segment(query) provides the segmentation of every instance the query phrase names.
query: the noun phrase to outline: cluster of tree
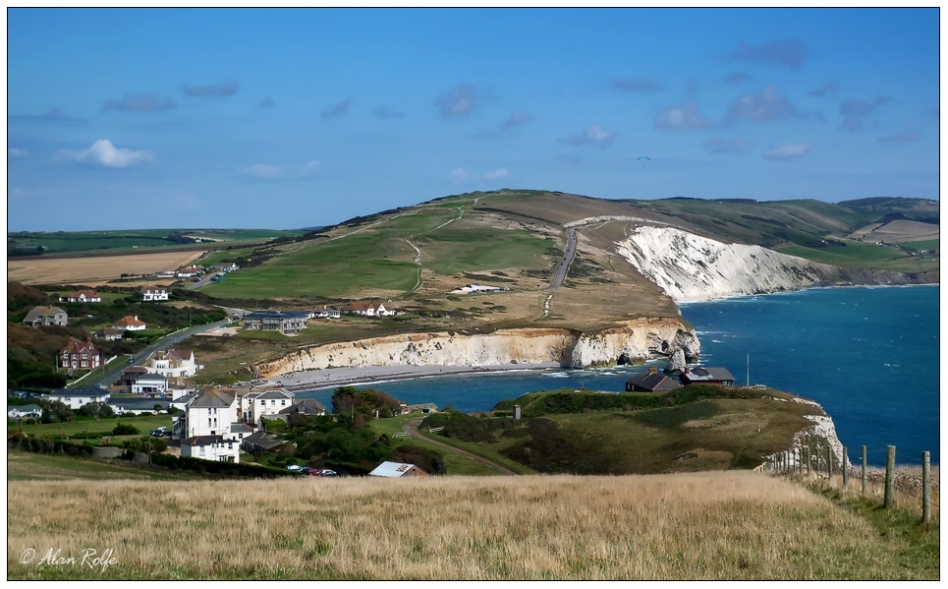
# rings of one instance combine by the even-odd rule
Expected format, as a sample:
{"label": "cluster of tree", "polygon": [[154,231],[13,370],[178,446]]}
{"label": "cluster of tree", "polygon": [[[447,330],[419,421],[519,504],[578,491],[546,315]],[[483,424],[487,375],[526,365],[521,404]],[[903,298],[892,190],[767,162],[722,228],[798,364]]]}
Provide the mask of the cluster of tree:
{"label": "cluster of tree", "polygon": [[337,414],[347,414],[351,417],[357,414],[368,416],[376,416],[386,418],[391,417],[398,412],[401,405],[400,401],[379,390],[373,389],[358,390],[353,386],[337,388],[332,398],[333,412]]}
{"label": "cluster of tree", "polygon": [[499,434],[514,427],[516,423],[505,417],[495,417],[487,418],[475,417],[459,411],[450,410],[429,415],[422,423],[421,427],[430,429],[440,427],[445,428],[440,432],[442,436],[468,442],[477,442],[496,443]]}

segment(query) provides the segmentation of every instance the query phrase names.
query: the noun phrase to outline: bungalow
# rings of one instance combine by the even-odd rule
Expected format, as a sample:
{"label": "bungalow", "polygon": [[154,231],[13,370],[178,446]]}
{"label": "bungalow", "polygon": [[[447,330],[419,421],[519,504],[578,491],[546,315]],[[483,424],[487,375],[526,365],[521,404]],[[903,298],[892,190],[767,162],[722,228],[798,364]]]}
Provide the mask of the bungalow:
{"label": "bungalow", "polygon": [[174,278],[175,276],[175,272],[173,271],[162,271],[164,272],[159,272],[155,274],[155,277],[160,279],[167,278]]}
{"label": "bungalow", "polygon": [[416,476],[430,476],[414,464],[410,464],[387,461],[382,463],[371,472],[370,471],[369,476],[378,476],[392,478],[396,478]]}
{"label": "bungalow", "polygon": [[110,393],[98,387],[92,386],[87,387],[77,387],[70,389],[60,389],[41,395],[45,399],[59,401],[65,404],[74,410],[93,402],[107,402],[110,397]]}
{"label": "bungalow", "polygon": [[83,342],[77,341],[71,337],[66,347],[59,353],[58,358],[59,368],[70,372],[74,370],[91,370],[97,368],[101,365],[101,357],[100,353],[91,342],[91,340]]}
{"label": "bungalow", "polygon": [[371,317],[380,316],[386,316],[393,315],[394,312],[385,309],[384,304],[378,303],[357,302],[346,305],[343,309],[346,313],[351,314]]}
{"label": "bungalow", "polygon": [[295,414],[307,416],[319,416],[326,415],[326,407],[321,403],[313,399],[295,399],[291,405],[282,409],[273,417],[284,420],[288,420],[289,416]]}
{"label": "bungalow", "polygon": [[197,267],[192,266],[180,270],[176,273],[178,278],[188,278],[200,275],[203,271],[202,269]]}
{"label": "bungalow", "polygon": [[113,410],[117,414],[128,414],[139,415],[145,413],[152,413],[158,411],[163,411],[167,412],[170,406],[168,401],[164,400],[145,398],[111,398],[106,402]]}
{"label": "bungalow", "polygon": [[22,322],[30,327],[47,326],[55,325],[60,326],[67,326],[68,316],[66,311],[58,307],[52,306],[37,306],[30,310]]}
{"label": "bungalow", "polygon": [[141,293],[144,301],[165,301],[169,300],[169,293],[167,288],[154,286],[152,287],[147,287],[142,289]]}
{"label": "bungalow", "polygon": [[242,317],[244,329],[267,331],[278,331],[285,335],[293,335],[306,328],[308,324],[309,314],[305,312],[279,311],[259,311],[246,314]]}
{"label": "bungalow", "polygon": [[121,341],[124,331],[113,328],[104,328],[100,330],[93,333],[93,336],[98,339],[101,339],[107,341]]}
{"label": "bungalow", "polygon": [[27,418],[38,419],[42,417],[43,411],[40,406],[33,404],[10,407],[8,411],[8,416],[13,419],[25,419]]}
{"label": "bungalow", "polygon": [[263,431],[259,431],[244,438],[241,443],[242,449],[249,453],[254,453],[273,450],[287,443],[287,440],[278,437]]}
{"label": "bungalow", "polygon": [[327,307],[321,307],[314,310],[312,314],[313,318],[321,318],[336,319],[340,318],[341,314],[339,310]]}
{"label": "bungalow", "polygon": [[80,290],[59,298],[59,302],[74,303],[97,303],[101,302],[101,298],[99,294],[93,290]]}
{"label": "bungalow", "polygon": [[129,392],[134,394],[165,393],[168,389],[168,377],[160,374],[150,373],[144,366],[131,366],[122,371],[122,386],[127,387]]}
{"label": "bungalow", "polygon": [[697,384],[707,384],[721,386],[733,386],[735,378],[726,368],[720,367],[698,367],[693,370],[686,367],[684,371],[680,376],[681,383],[684,385]]}
{"label": "bungalow", "polygon": [[138,319],[137,315],[135,316],[126,316],[120,319],[113,324],[113,329],[124,331],[142,331],[146,329],[147,325],[146,323]]}
{"label": "bungalow", "polygon": [[232,440],[225,440],[221,435],[203,435],[189,437],[181,442],[181,457],[189,457],[215,461],[239,463],[239,444]]}
{"label": "bungalow", "polygon": [[637,374],[626,381],[624,389],[628,392],[664,392],[673,390],[683,387],[680,383],[666,375],[658,372],[658,368],[652,365],[647,372]]}

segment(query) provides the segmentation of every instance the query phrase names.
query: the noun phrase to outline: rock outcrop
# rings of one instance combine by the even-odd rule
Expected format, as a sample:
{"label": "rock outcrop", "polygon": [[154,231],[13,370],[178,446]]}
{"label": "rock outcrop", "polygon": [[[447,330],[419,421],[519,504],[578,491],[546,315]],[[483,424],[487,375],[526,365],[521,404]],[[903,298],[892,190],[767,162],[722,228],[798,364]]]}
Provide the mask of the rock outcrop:
{"label": "rock outcrop", "polygon": [[863,270],[837,267],[787,255],[755,245],[727,244],[670,227],[642,226],[633,230],[628,238],[617,243],[617,251],[644,275],[657,284],[678,303],[712,300],[726,297],[796,290],[817,286],[837,286],[863,284],[913,284],[938,282],[938,272],[912,274],[879,270]]}
{"label": "rock outcrop", "polygon": [[668,361],[664,369],[665,372],[674,373],[683,373],[687,366],[685,355],[683,349],[676,349]]}
{"label": "rock outcrop", "polygon": [[563,367],[572,368],[616,364],[620,357],[633,362],[667,357],[679,349],[692,362],[700,355],[700,344],[692,329],[675,319],[641,319],[627,322],[619,326],[594,333],[585,333],[564,329],[535,328],[500,330],[487,334],[464,335],[452,332],[402,334],[349,342],[326,344],[303,349],[276,360],[259,364],[256,368],[260,377],[271,377],[294,372],[339,367],[387,366],[410,365],[477,366],[509,364],[558,362]]}

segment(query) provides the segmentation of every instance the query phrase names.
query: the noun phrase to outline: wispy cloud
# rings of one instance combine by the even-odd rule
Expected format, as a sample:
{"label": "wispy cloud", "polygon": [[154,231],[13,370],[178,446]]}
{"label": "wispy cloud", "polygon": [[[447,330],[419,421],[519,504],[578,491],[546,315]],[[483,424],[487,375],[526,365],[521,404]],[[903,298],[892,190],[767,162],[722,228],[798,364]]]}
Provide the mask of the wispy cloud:
{"label": "wispy cloud", "polygon": [[199,85],[185,85],[184,90],[185,94],[191,97],[221,97],[230,96],[238,92],[240,85],[237,81],[232,79],[222,83],[215,83]]}
{"label": "wispy cloud", "polygon": [[562,141],[570,145],[579,146],[591,145],[601,147],[605,147],[611,144],[617,135],[617,132],[609,130],[598,125],[593,125],[584,132],[570,135]]}
{"label": "wispy cloud", "polygon": [[105,100],[103,106],[103,111],[107,111],[112,110],[117,111],[143,113],[156,112],[162,112],[176,108],[176,103],[171,96],[161,97],[153,93],[148,93],[137,95],[132,95],[127,93],[121,98],[117,99]]}
{"label": "wispy cloud", "polygon": [[283,166],[264,164],[255,164],[241,170],[242,173],[246,175],[261,179],[276,179],[285,177],[286,170]]}
{"label": "wispy cloud", "polygon": [[257,105],[257,108],[263,109],[275,107],[275,102],[272,97],[268,96],[259,101]]}
{"label": "wispy cloud", "polygon": [[845,118],[839,127],[842,130],[853,132],[861,130],[864,125],[864,119],[870,115],[879,107],[892,101],[891,97],[879,94],[873,102],[868,102],[858,98],[852,98],[844,100],[840,106],[840,114]]}
{"label": "wispy cloud", "polygon": [[323,163],[319,160],[312,160],[300,166],[291,166],[259,163],[243,168],[240,172],[242,175],[260,180],[293,180],[302,179],[319,173],[323,167]]}
{"label": "wispy cloud", "polygon": [[754,78],[752,75],[742,71],[739,71],[728,74],[724,79],[724,84],[734,85],[738,85],[753,80]]}
{"label": "wispy cloud", "polygon": [[730,54],[733,59],[748,61],[752,63],[764,65],[780,65],[795,69],[801,68],[807,56],[807,48],[801,40],[791,38],[787,39],[770,41],[756,46],[749,46],[742,43]]}
{"label": "wispy cloud", "polygon": [[660,92],[664,90],[663,86],[655,80],[647,78],[639,78],[637,79],[620,79],[613,81],[612,86],[614,90],[629,92],[646,92],[644,93]]}
{"label": "wispy cloud", "polygon": [[339,103],[329,106],[323,110],[322,115],[323,118],[339,118],[347,115],[352,104],[352,100],[346,99]]}
{"label": "wispy cloud", "polygon": [[390,118],[402,118],[404,114],[400,111],[395,109],[391,109],[384,106],[381,106],[376,108],[372,111],[375,116],[379,118],[385,119]]}
{"label": "wispy cloud", "polygon": [[703,146],[708,153],[714,155],[730,154],[731,155],[741,155],[747,152],[750,145],[741,139],[712,138],[703,142]]}
{"label": "wispy cloud", "polygon": [[881,137],[878,141],[885,143],[908,143],[917,141],[920,138],[917,132],[908,130]]}
{"label": "wispy cloud", "polygon": [[460,184],[466,182],[469,177],[468,172],[461,168],[456,168],[449,173],[449,177],[452,182],[456,184]]}
{"label": "wispy cloud", "polygon": [[790,102],[786,97],[779,95],[777,90],[772,86],[766,86],[760,93],[742,96],[736,99],[731,103],[724,117],[724,124],[733,125],[740,121],[753,122],[761,122],[787,119],[802,116],[800,112]]}
{"label": "wispy cloud", "polygon": [[697,102],[692,100],[673,107],[662,107],[657,110],[653,122],[655,129],[664,130],[696,130],[709,128],[713,126],[712,122],[701,113]]}
{"label": "wispy cloud", "polygon": [[509,130],[527,123],[533,119],[532,115],[519,109],[514,111],[503,125],[503,130]]}
{"label": "wispy cloud", "polygon": [[811,144],[789,143],[782,146],[769,150],[763,154],[763,158],[774,160],[787,161],[805,156],[811,148]]}
{"label": "wispy cloud", "polygon": [[154,153],[147,151],[134,151],[129,149],[117,148],[107,138],[95,142],[88,150],[60,150],[55,157],[58,161],[73,161],[99,167],[114,169],[124,169],[136,167],[148,163],[155,163]]}
{"label": "wispy cloud", "polygon": [[807,93],[809,96],[820,97],[820,98],[826,96],[827,94],[831,94],[835,95],[837,90],[839,86],[838,81],[834,80],[823,84],[815,90],[811,91]]}
{"label": "wispy cloud", "polygon": [[8,157],[12,157],[19,158],[25,157],[28,155],[28,151],[24,149],[14,148],[8,148]]}
{"label": "wispy cloud", "polygon": [[86,124],[86,120],[82,118],[68,116],[58,107],[51,107],[45,114],[39,115],[9,115],[10,122],[20,122],[37,123],[64,126],[78,126]]}
{"label": "wispy cloud", "polygon": [[484,174],[483,178],[486,180],[491,180],[510,177],[510,172],[505,168],[501,168]]}
{"label": "wispy cloud", "polygon": [[434,103],[439,109],[442,115],[446,117],[452,117],[465,116],[471,113],[475,108],[481,97],[479,92],[475,85],[468,84],[461,84],[437,97]]}

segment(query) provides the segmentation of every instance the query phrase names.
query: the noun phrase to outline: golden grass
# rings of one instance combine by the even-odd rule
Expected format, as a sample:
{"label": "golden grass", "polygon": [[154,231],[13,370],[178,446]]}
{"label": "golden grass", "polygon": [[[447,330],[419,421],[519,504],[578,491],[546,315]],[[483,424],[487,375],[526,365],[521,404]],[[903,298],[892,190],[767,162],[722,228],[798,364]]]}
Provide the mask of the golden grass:
{"label": "golden grass", "polygon": [[129,255],[13,260],[8,263],[8,281],[17,281],[28,285],[43,284],[82,284],[90,286],[98,286],[111,280],[120,278],[122,274],[145,274],[173,270],[189,264],[203,255],[204,251],[175,251],[177,252],[148,253]]}
{"label": "golden grass", "polygon": [[[864,519],[792,483],[752,471],[616,477],[466,477],[399,480],[377,479],[149,482],[130,481],[10,482],[8,486],[8,578],[97,578],[561,579],[818,579],[911,577],[915,571],[898,567],[885,542]],[[42,555],[50,548],[61,549],[61,556],[81,555],[85,548],[113,549],[117,562],[103,573],[73,565],[46,567],[20,564],[20,555],[30,548]]]}

